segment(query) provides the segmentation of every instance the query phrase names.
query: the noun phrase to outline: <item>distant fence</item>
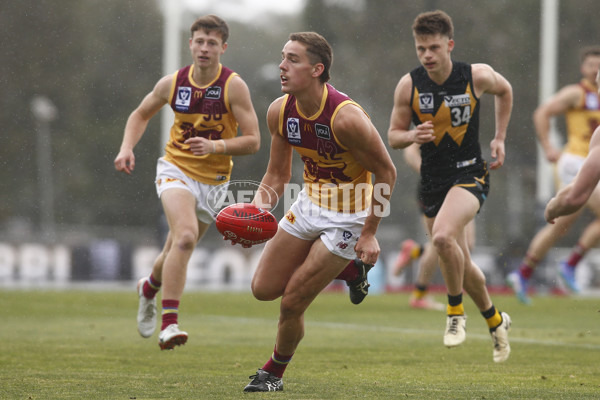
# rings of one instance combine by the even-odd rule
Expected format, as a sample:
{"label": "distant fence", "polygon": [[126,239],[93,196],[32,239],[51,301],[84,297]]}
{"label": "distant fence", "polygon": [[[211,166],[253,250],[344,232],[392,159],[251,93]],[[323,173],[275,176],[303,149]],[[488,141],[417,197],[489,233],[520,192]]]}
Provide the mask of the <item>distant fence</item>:
{"label": "distant fence", "polygon": [[[0,288],[67,288],[78,283],[119,283],[127,284],[149,274],[160,248],[149,246],[130,247],[113,240],[96,240],[85,246],[46,245],[35,243],[12,244],[0,243]],[[247,291],[262,250],[262,246],[246,249],[236,246],[226,245],[212,248],[199,247],[195,249],[188,266],[187,287],[209,290]],[[399,276],[393,276],[391,269],[398,251],[384,249],[376,267],[368,276],[374,292],[407,290],[411,287],[417,272],[416,263]],[[518,266],[519,259],[500,260],[494,248],[478,247],[473,251],[473,259],[483,269],[490,287],[503,287],[506,273]],[[560,285],[555,266],[568,255],[569,249],[557,248],[550,252],[544,264],[540,265],[534,276],[537,291],[550,291]],[[600,287],[600,250],[593,249],[577,268],[576,277],[583,290],[597,291]],[[438,270],[433,284],[443,285],[441,276]]]}

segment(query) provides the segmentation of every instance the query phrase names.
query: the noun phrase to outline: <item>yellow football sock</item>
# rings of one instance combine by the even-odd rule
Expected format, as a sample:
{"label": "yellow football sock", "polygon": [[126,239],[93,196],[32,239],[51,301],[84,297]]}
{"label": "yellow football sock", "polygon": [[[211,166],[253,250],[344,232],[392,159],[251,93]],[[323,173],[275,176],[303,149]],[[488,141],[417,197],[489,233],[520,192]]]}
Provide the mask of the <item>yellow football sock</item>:
{"label": "yellow football sock", "polygon": [[447,305],[447,315],[464,315],[464,308],[463,303],[459,303],[461,304],[455,306]]}
{"label": "yellow football sock", "polygon": [[420,257],[422,252],[422,247],[419,245],[417,245],[412,248],[410,253],[411,259],[416,259]]}
{"label": "yellow football sock", "polygon": [[495,313],[492,317],[486,319],[487,324],[490,329],[492,329],[498,327],[502,322],[502,317],[496,308]]}

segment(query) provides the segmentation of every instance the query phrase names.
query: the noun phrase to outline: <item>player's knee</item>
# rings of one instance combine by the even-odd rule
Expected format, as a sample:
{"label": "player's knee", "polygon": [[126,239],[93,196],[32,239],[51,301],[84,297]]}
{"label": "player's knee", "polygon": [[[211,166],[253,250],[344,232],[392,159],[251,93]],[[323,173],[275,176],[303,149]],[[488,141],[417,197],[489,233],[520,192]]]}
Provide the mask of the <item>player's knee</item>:
{"label": "player's knee", "polygon": [[434,232],[432,240],[432,243],[438,253],[443,253],[452,247],[452,246],[455,241],[453,237],[446,231],[440,231],[438,232]]}
{"label": "player's knee", "polygon": [[193,251],[197,243],[197,239],[198,233],[191,229],[184,229],[174,237],[173,242],[174,246],[180,250],[185,251]]}
{"label": "player's knee", "polygon": [[258,280],[253,280],[251,284],[251,290],[253,295],[257,300],[262,301],[271,301],[277,299],[281,294],[280,292],[275,290],[272,288],[262,284]]}
{"label": "player's knee", "polygon": [[281,301],[280,310],[280,314],[281,318],[287,319],[292,318],[296,318],[302,315],[306,309],[305,305],[297,301],[294,296],[284,296]]}

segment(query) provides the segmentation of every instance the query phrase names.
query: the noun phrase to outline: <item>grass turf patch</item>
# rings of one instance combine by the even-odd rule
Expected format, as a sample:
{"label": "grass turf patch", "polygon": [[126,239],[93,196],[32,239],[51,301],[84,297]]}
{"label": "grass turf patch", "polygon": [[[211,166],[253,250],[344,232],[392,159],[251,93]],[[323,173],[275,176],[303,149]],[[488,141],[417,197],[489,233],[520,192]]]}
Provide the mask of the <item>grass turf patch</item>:
{"label": "grass turf patch", "polygon": [[149,339],[140,338],[136,330],[137,297],[134,291],[5,291],[0,291],[2,313],[0,365],[0,399],[267,399],[479,399],[596,399],[600,390],[600,340],[598,300],[591,298],[537,297],[532,307],[522,306],[511,297],[495,296],[495,306],[511,315],[513,322],[510,338],[512,350],[510,359],[501,365],[492,362],[492,343],[484,320],[469,299],[465,305],[468,316],[466,342],[458,348],[448,349],[441,344],[445,318],[444,313],[409,309],[406,294],[371,295],[359,306],[351,305],[346,293],[323,293],[306,312],[306,335],[284,377],[284,393],[241,393],[250,376],[270,357],[275,339],[279,302],[258,302],[248,293],[185,293],[180,310],[180,326],[191,335],[187,344],[172,351],[159,351],[156,334]]}

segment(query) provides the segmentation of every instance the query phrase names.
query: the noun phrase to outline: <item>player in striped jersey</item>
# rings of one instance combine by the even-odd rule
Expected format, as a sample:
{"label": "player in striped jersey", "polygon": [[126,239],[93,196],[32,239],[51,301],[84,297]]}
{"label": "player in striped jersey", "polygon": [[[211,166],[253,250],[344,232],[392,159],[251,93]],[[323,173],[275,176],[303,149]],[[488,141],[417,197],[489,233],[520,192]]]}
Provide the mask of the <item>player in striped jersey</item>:
{"label": "player in striped jersey", "polygon": [[[280,224],[280,228],[274,238],[267,242],[252,281],[252,292],[258,300],[271,301],[281,297],[279,321],[275,347],[271,357],[256,373],[243,391],[272,391],[283,390],[282,376],[304,334],[304,313],[319,293],[356,257],[364,264],[374,264],[379,256],[380,248],[375,235],[396,179],[396,170],[381,137],[365,112],[359,105],[328,83],[333,54],[330,46],[322,36],[313,32],[293,33],[283,49],[280,70],[281,88],[284,95],[272,102],[267,114],[267,121],[271,135],[271,150],[269,163],[260,187],[272,187],[280,197],[291,177],[292,156],[295,150],[304,162],[304,187]],[[267,194],[259,190],[253,203],[270,209]]]}
{"label": "player in striped jersey", "polygon": [[[588,153],[590,139],[594,130],[600,123],[600,98],[595,77],[600,68],[600,47],[587,47],[582,50],[580,71],[583,77],[579,83],[567,85],[538,107],[534,113],[534,120],[537,137],[548,161],[556,164],[559,184],[562,188],[574,179]],[[581,213],[581,210],[557,220],[555,224],[548,224],[538,231],[530,243],[526,254],[518,268],[507,276],[507,281],[513,289],[519,300],[525,304],[530,304],[531,300],[528,294],[529,281],[537,266],[545,257],[557,240],[564,236]],[[568,260],[559,263],[559,275],[570,290],[576,293],[580,291],[575,278],[575,266],[585,255],[588,250],[596,246],[600,239],[600,189],[591,195],[587,205],[597,217],[583,231]],[[550,140],[549,135],[552,118],[561,114],[565,116],[567,132],[567,143],[562,151],[554,146]]]}
{"label": "player in striped jersey", "polygon": [[421,154],[421,179],[419,199],[431,239],[439,256],[440,266],[448,294],[447,319],[444,343],[447,347],[459,346],[466,338],[466,316],[462,298],[463,290],[470,295],[487,323],[494,344],[493,359],[497,363],[508,359],[510,352],[508,333],[511,322],[509,315],[496,309],[488,293],[484,274],[471,259],[465,229],[479,211],[489,191],[489,173],[487,163],[482,157],[479,141],[479,101],[484,92],[493,95],[495,100],[496,132],[490,146],[493,160],[489,166],[493,171],[504,164],[504,142],[512,108],[512,87],[506,79],[487,64],[469,64],[453,60],[450,55],[454,47],[452,19],[444,12],[440,10],[418,14],[413,25],[415,45],[421,66],[402,77],[396,87],[388,137],[390,145],[394,148],[405,148],[414,143],[420,144]]}
{"label": "player in striped jersey", "polygon": [[[233,165],[232,156],[251,154],[259,150],[260,140],[258,121],[247,85],[240,76],[220,63],[220,58],[226,50],[229,31],[226,22],[213,14],[198,18],[192,25],[189,46],[193,63],[161,79],[130,115],[126,125],[122,145],[114,163],[117,170],[131,174],[135,166],[134,148],[144,133],[150,119],[167,103],[174,111],[175,117],[165,149],[165,156],[158,159],[156,187],[169,227],[169,232],[163,249],[156,260],[150,276],[140,279],[137,290],[139,298],[138,317],[138,332],[145,338],[152,336],[156,326],[156,294],[162,286],[162,321],[159,343],[160,349],[171,349],[186,342],[188,335],[178,328],[178,310],[186,279],[187,264],[197,243],[203,236],[214,219],[214,210],[221,196],[225,194]],[[241,133],[238,137],[238,126]]]}
{"label": "player in striped jersey", "polygon": [[[571,183],[560,190],[555,197],[550,200],[547,205],[545,211],[545,215],[546,221],[553,224],[558,217],[569,215],[579,210],[587,202],[594,192],[598,190],[598,183],[600,180],[600,125],[595,130],[590,141],[588,154],[576,177]],[[598,87],[598,92],[600,95],[600,69],[596,75],[596,83]]]}

